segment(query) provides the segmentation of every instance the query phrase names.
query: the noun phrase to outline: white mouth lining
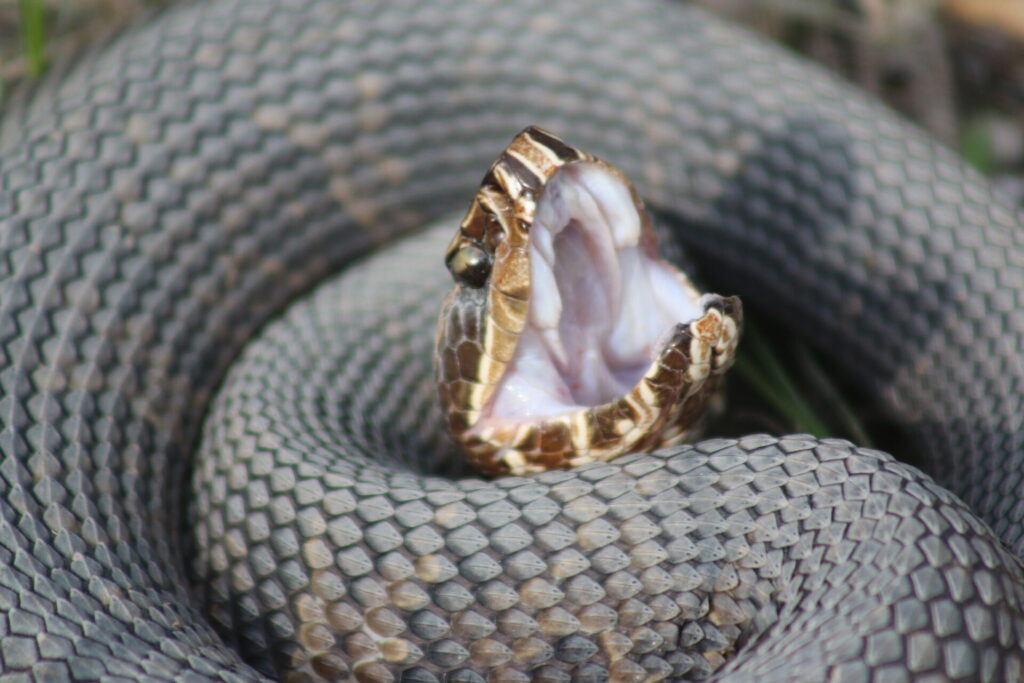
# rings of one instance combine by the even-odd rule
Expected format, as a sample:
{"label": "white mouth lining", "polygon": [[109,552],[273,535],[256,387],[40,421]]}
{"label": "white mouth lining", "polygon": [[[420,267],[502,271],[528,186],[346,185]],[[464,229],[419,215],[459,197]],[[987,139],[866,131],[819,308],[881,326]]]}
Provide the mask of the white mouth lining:
{"label": "white mouth lining", "polygon": [[598,162],[576,162],[559,169],[546,186],[536,208],[530,243],[531,287],[527,324],[520,336],[516,351],[478,426],[493,420],[517,422],[554,416],[616,400],[629,392],[641,379],[665,343],[665,337],[676,324],[700,317],[699,294],[687,285],[685,278],[669,265],[644,253],[641,243],[641,219],[625,182]]}

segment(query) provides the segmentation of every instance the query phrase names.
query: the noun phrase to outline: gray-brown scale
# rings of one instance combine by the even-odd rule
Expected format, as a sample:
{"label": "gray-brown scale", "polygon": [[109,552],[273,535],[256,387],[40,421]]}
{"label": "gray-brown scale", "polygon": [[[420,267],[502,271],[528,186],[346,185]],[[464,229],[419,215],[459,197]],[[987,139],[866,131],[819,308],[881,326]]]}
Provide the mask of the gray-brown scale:
{"label": "gray-brown scale", "polygon": [[[715,675],[736,680],[954,678],[1020,679],[1024,631],[1021,544],[1024,238],[1011,206],[949,153],[888,112],[791,57],[688,7],[633,0],[611,3],[504,1],[365,4],[317,1],[217,0],[175,7],[87,59],[29,107],[30,124],[7,120],[0,165],[0,658],[4,675],[42,678],[251,679],[263,674],[389,680],[632,680]],[[861,380],[910,432],[938,482],[882,453],[803,436],[716,440],[523,479],[481,480],[433,460],[428,345],[444,273],[435,243],[414,258],[404,245],[339,281],[312,288],[373,247],[466,205],[484,169],[512,134],[529,124],[543,125],[624,169],[650,205],[672,215],[714,285],[788,322]],[[196,534],[181,531],[189,467],[196,484]],[[192,592],[188,572],[208,581]]]}

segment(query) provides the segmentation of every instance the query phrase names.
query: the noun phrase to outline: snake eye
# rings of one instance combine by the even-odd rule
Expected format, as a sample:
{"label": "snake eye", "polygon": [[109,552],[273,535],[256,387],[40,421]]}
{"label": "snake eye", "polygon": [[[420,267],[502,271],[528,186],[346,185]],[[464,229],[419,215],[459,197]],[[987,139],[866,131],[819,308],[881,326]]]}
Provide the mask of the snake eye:
{"label": "snake eye", "polygon": [[485,284],[491,270],[491,262],[486,252],[478,247],[469,244],[458,249],[448,260],[447,267],[456,280],[474,288],[480,288]]}

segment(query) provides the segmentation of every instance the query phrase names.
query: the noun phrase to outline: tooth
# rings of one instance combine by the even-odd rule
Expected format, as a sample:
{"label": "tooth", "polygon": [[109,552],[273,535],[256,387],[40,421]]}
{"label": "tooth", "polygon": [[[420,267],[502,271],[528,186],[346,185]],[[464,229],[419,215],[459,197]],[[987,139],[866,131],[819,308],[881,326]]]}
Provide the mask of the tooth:
{"label": "tooth", "polygon": [[592,195],[581,186],[577,185],[574,189],[573,203],[570,208],[573,216],[582,227],[586,238],[593,247],[592,254],[597,267],[603,272],[600,280],[604,283],[614,310],[618,303],[617,293],[621,286],[621,278],[616,251],[609,226],[601,212],[599,204]]}
{"label": "tooth", "polygon": [[529,308],[529,314],[531,322],[538,327],[544,329],[552,328],[557,329],[562,312],[562,303],[556,280],[551,266],[544,258],[531,258],[531,290]]}
{"label": "tooth", "polygon": [[646,321],[643,315],[627,306],[621,313],[605,344],[609,358],[618,365],[630,366],[647,359],[649,354],[645,353]]}
{"label": "tooth", "polygon": [[537,231],[543,230],[548,231],[552,230],[557,221],[557,217],[554,205],[554,199],[553,194],[550,190],[543,195],[535,210],[534,221],[534,230]]}
{"label": "tooth", "polygon": [[625,184],[607,171],[594,167],[581,174],[582,184],[592,196],[602,198],[597,202],[603,214],[605,222],[611,227],[611,233],[616,247],[623,248],[638,244],[641,230],[640,219],[632,198]]}
{"label": "tooth", "polygon": [[595,404],[605,401],[607,397],[621,394],[626,392],[630,387],[622,387],[613,377],[609,366],[598,350],[594,348],[588,348],[582,355],[579,361],[579,381],[580,385],[577,391],[577,397],[584,403]]}
{"label": "tooth", "polygon": [[700,317],[702,310],[700,303],[694,300],[693,294],[683,285],[676,273],[663,263],[655,261],[649,263],[646,269],[652,285],[656,304],[663,317],[672,321],[686,323]]}
{"label": "tooth", "polygon": [[640,261],[642,257],[634,247],[620,253],[622,274],[621,296],[622,302],[618,318],[609,336],[606,348],[609,356],[626,366],[651,360],[653,350],[646,341],[652,339],[660,330],[662,312],[658,305],[658,298],[648,277],[647,270]]}
{"label": "tooth", "polygon": [[555,260],[555,256],[553,242],[553,237],[546,225],[534,223],[535,228],[531,236],[531,243],[535,249],[535,252],[544,258],[549,265],[553,264]]}
{"label": "tooth", "polygon": [[601,212],[599,204],[591,193],[581,186],[574,186],[571,201],[569,205],[571,213],[591,232],[607,233],[607,225]]}
{"label": "tooth", "polygon": [[561,338],[559,330],[557,329],[545,329],[541,332],[544,344],[548,349],[556,364],[560,367],[566,367],[568,364],[568,357]]}
{"label": "tooth", "polygon": [[535,215],[535,225],[539,223],[541,228],[545,229],[551,233],[552,237],[557,236],[567,225],[570,217],[566,208],[565,188],[558,182],[559,178],[557,176],[546,189],[537,207]]}

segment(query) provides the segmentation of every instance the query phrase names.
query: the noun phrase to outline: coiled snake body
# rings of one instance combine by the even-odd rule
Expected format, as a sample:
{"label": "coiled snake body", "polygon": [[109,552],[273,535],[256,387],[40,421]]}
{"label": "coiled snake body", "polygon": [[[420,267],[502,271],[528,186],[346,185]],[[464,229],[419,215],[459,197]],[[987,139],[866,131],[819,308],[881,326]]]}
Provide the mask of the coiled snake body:
{"label": "coiled snake body", "polygon": [[[0,656],[3,672],[47,678],[254,678],[259,672],[369,680],[591,680],[672,679],[718,672],[722,679],[1020,679],[1024,625],[1021,552],[1024,239],[1011,209],[981,179],[893,116],[808,67],[689,8],[648,2],[363,2],[221,0],[174,9],[90,60],[35,109],[35,123],[0,155]],[[562,132],[628,172],[650,204],[673,215],[712,278],[803,330],[886,402],[920,444],[930,472],[964,501],[884,454],[805,436],[720,440],[529,478],[481,479],[420,474],[434,443],[424,391],[429,343],[430,278],[442,278],[439,241],[402,246],[295,305],[243,353],[208,417],[195,469],[196,544],[181,532],[183,482],[215,389],[250,336],[285,305],[361,253],[464,204],[482,170],[511,134],[532,122]],[[185,566],[207,583],[190,593]]]}

